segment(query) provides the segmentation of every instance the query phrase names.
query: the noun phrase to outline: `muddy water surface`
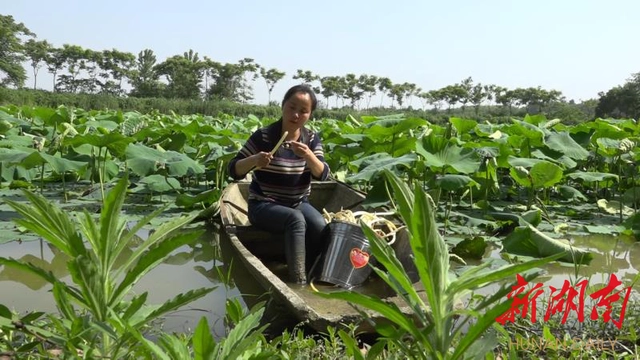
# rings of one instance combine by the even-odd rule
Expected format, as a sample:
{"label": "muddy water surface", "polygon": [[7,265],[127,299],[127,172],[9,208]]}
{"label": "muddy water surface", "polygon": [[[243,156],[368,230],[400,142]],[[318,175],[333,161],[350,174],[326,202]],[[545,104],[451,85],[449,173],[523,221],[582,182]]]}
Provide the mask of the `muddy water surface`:
{"label": "muddy water surface", "polygon": [[[239,293],[233,284],[226,287],[215,267],[223,268],[224,264],[215,243],[216,234],[206,233],[196,243],[179,248],[173,255],[142,278],[134,288],[134,295],[147,291],[148,295],[147,304],[160,304],[172,298],[178,294],[199,288],[216,287],[214,291],[166,317],[161,325],[165,332],[189,332],[194,329],[202,316],[207,318],[214,334],[218,336],[224,335],[224,324],[222,320],[225,313],[225,299],[233,297],[239,297]],[[57,312],[49,284],[37,277],[15,269],[0,267],[0,302],[10,309],[21,313],[35,310],[49,312]],[[36,240],[19,243],[15,241],[0,245],[1,256],[29,261],[50,271],[60,279],[71,284],[71,279],[66,268],[66,257],[45,243]]]}

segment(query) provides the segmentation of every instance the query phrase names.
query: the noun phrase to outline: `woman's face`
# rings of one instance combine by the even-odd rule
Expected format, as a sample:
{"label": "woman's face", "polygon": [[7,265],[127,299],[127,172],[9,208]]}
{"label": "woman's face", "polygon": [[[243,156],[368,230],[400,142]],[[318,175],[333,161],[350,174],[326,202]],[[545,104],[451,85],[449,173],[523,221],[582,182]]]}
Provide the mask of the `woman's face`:
{"label": "woman's face", "polygon": [[309,94],[302,92],[298,92],[289,98],[283,105],[283,129],[291,132],[303,127],[310,117],[312,109],[312,101]]}

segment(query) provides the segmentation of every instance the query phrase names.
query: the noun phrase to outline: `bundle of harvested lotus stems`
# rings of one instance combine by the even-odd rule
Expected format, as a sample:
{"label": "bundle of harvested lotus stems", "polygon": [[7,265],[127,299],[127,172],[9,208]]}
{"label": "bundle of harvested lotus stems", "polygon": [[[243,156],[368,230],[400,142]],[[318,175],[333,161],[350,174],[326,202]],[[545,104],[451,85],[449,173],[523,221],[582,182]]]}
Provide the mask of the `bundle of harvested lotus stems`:
{"label": "bundle of harvested lotus stems", "polygon": [[354,212],[342,209],[335,213],[323,209],[323,216],[326,222],[329,223],[334,220],[351,223],[360,227],[360,221],[372,228],[376,234],[387,241],[390,245],[394,243],[396,238],[396,233],[406,226],[396,226],[394,223],[383,216],[393,215],[393,212],[376,212],[372,213],[364,211],[358,211]]}

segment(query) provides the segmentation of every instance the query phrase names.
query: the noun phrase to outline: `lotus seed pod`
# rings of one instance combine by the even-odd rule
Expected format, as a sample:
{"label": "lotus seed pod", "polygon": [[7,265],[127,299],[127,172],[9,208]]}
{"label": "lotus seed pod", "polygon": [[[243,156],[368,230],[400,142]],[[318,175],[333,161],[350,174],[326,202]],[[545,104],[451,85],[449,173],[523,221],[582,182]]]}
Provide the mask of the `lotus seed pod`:
{"label": "lotus seed pod", "polygon": [[37,136],[33,138],[33,145],[38,151],[42,151],[44,147],[46,140],[46,139],[42,137]]}
{"label": "lotus seed pod", "polygon": [[627,138],[626,138],[622,140],[621,140],[619,145],[619,149],[622,153],[626,153],[632,151],[635,147],[636,146],[635,142]]}

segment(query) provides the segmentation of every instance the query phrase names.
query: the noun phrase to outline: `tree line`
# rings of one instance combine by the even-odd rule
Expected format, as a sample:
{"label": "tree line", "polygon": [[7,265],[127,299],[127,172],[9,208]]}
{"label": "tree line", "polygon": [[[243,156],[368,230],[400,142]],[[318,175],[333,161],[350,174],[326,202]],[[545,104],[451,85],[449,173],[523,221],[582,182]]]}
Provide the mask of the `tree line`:
{"label": "tree line", "polygon": [[[0,86],[23,88],[27,79],[27,68],[32,74],[34,90],[38,85],[38,75],[43,68],[52,75],[54,92],[77,94],[105,94],[118,96],[196,100],[226,100],[245,104],[254,99],[253,88],[255,81],[261,79],[268,93],[268,103],[272,103],[271,96],[274,86],[288,75],[283,71],[261,65],[251,58],[244,58],[234,63],[217,62],[192,50],[159,61],[152,49],[145,49],[136,54],[116,50],[93,50],[76,45],[64,44],[60,47],[55,47],[46,40],[41,40],[23,24],[18,22],[10,15],[0,15]],[[470,77],[465,78],[457,83],[433,90],[424,90],[415,84],[407,82],[395,83],[388,77],[364,74],[352,74],[323,76],[306,69],[298,69],[292,78],[311,85],[322,98],[324,107],[335,108],[369,109],[373,107],[382,108],[385,100],[389,101],[392,108],[431,108],[437,112],[444,109],[460,108],[464,114],[466,108],[473,108],[477,116],[481,106],[495,104],[502,106],[506,114],[511,114],[514,107],[524,108],[534,113],[548,111],[552,103],[567,102],[561,91],[533,87],[509,89],[498,85],[477,83]]]}
{"label": "tree line", "polygon": [[599,100],[594,114],[599,117],[629,118],[640,119],[640,72],[634,74],[622,85],[617,86],[605,92],[599,92]]}

